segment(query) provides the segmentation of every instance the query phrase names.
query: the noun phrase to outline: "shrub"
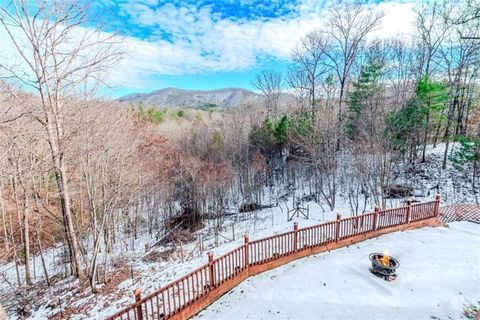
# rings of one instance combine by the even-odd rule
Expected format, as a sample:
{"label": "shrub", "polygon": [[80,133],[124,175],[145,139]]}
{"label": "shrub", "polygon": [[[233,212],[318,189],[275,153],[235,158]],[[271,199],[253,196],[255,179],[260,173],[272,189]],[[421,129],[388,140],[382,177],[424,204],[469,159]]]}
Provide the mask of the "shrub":
{"label": "shrub", "polygon": [[141,101],[138,106],[138,112],[140,116],[141,117],[156,124],[160,124],[164,121],[166,112],[158,109],[154,107],[146,107]]}

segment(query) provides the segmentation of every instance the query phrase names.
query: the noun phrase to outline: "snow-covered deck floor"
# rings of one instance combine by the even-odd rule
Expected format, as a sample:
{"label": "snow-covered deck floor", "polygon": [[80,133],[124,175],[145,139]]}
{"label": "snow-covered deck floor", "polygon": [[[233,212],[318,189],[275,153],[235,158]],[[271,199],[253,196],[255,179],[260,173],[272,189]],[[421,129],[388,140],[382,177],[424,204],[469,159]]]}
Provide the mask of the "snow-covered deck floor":
{"label": "snow-covered deck floor", "polygon": [[[198,315],[197,319],[366,319],[461,319],[464,307],[470,304],[480,302],[480,225],[467,222],[450,223],[450,228],[427,228],[391,234],[333,251],[320,254],[296,261],[281,267],[248,279],[235,288]],[[370,263],[368,256],[373,252],[381,252],[387,248],[391,255],[397,258],[400,263],[397,280],[391,282],[387,282],[371,274],[368,270]]]}

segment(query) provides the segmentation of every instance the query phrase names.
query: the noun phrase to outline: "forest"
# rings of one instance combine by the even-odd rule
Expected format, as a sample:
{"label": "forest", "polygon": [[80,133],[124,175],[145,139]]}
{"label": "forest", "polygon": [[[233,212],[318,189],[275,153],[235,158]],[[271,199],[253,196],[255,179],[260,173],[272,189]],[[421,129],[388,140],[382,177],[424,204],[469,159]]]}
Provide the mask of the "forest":
{"label": "forest", "polygon": [[[125,254],[119,254],[118,246],[131,250],[131,240],[146,237],[152,246],[167,242],[195,241],[194,232],[211,225],[213,231],[222,229],[227,218],[236,222],[239,215],[286,203],[291,207],[313,201],[329,213],[345,203],[352,215],[360,215],[376,205],[387,208],[392,198],[404,199],[417,196],[417,186],[411,181],[430,162],[428,150],[435,149],[441,156],[433,170],[439,173],[425,197],[458,191],[445,187],[453,169],[460,178],[464,200],[479,204],[480,166],[480,4],[477,0],[433,1],[416,5],[415,33],[410,37],[382,39],[370,37],[383,20],[383,13],[362,4],[339,4],[332,6],[326,23],[304,35],[291,54],[288,72],[266,68],[252,80],[252,85],[264,98],[261,103],[232,108],[164,109],[144,104],[136,105],[126,104],[100,95],[106,73],[126,55],[120,35],[105,33],[106,21],[81,2],[50,1],[45,3],[16,0],[0,8],[0,24],[15,54],[15,62],[0,55],[0,263],[14,263],[16,277],[14,282],[0,276],[17,295],[24,314],[30,313],[24,302],[30,289],[39,285],[33,278],[42,277],[41,286],[51,286],[65,278],[82,279],[94,294],[114,278],[118,268],[125,268]],[[55,270],[48,267],[47,254],[54,249],[57,261]],[[34,276],[33,256],[39,257],[41,274]]]}

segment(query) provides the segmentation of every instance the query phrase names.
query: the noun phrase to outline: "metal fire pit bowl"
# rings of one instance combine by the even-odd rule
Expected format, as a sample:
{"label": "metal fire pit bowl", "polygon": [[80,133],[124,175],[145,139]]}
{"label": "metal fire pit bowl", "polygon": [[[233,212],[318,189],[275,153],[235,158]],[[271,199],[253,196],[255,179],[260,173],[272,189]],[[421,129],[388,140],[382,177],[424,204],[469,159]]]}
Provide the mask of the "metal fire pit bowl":
{"label": "metal fire pit bowl", "polygon": [[399,261],[394,258],[389,256],[389,266],[384,266],[380,261],[384,256],[384,254],[378,253],[372,253],[369,257],[372,264],[372,268],[370,270],[372,273],[388,281],[392,281],[397,277],[396,270],[399,266]]}

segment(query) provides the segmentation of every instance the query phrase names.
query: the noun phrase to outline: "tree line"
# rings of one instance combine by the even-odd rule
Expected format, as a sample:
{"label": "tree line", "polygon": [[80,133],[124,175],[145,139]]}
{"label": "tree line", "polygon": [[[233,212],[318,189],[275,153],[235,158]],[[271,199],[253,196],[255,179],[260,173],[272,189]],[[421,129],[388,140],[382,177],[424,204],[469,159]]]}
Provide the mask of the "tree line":
{"label": "tree line", "polygon": [[[122,258],[121,253],[132,249],[137,239],[145,235],[156,241],[178,228],[194,231],[209,223],[220,229],[226,216],[276,205],[280,201],[315,201],[331,211],[336,207],[340,194],[346,198],[354,214],[360,214],[373,204],[384,206],[391,195],[399,162],[413,174],[420,163],[427,161],[427,146],[443,144],[443,170],[450,161],[470,175],[473,189],[478,188],[480,152],[479,87],[480,22],[478,18],[478,3],[469,0],[458,3],[437,1],[417,6],[415,32],[410,39],[374,39],[370,36],[380,25],[384,15],[363,5],[343,3],[333,7],[326,25],[307,34],[293,51],[288,74],[266,69],[253,80],[253,85],[266,97],[265,107],[250,106],[224,111],[183,111],[170,119],[165,112],[142,106],[133,108],[96,98],[106,73],[125,53],[116,35],[103,32],[104,22],[84,4],[56,1],[41,4],[18,0],[0,11],[0,23],[18,55],[19,61],[0,60],[0,69],[5,82],[0,82],[0,149],[0,193],[2,259],[15,261],[18,287],[32,286],[32,255],[40,255],[45,280],[49,285],[51,277],[44,256],[48,248],[61,244],[60,264],[64,276],[87,278],[94,293],[98,284],[108,282],[110,273]],[[292,98],[287,106],[281,104],[285,95]],[[452,153],[452,145],[455,141],[461,146]]]}

